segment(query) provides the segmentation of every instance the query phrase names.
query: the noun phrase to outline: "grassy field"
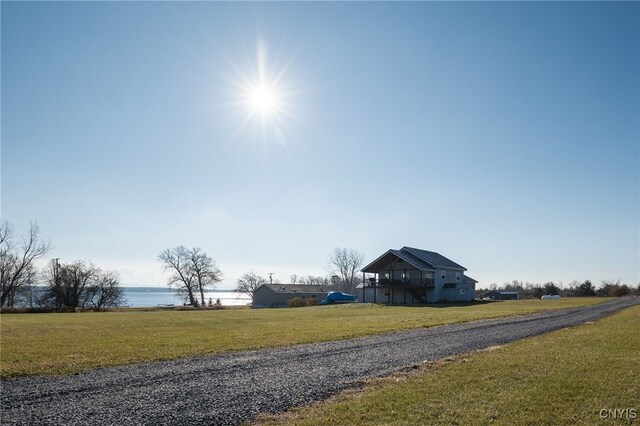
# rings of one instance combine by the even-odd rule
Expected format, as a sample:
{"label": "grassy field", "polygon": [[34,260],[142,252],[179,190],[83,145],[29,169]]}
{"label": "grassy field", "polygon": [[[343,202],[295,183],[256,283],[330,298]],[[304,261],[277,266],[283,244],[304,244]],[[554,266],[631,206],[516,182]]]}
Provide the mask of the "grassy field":
{"label": "grassy field", "polygon": [[[499,348],[424,366],[416,372],[373,381],[362,390],[344,394],[326,402],[294,410],[274,419],[263,419],[265,424],[323,425],[328,424],[368,425],[461,424],[555,425],[562,424],[627,424],[640,421],[640,307],[636,306],[596,322],[516,342]],[[614,420],[615,408],[619,418]]]}
{"label": "grassy field", "polygon": [[567,298],[553,301],[530,300],[483,303],[456,306],[438,305],[419,307],[408,307],[362,304],[286,309],[238,309],[211,311],[132,311],[97,313],[43,314],[4,314],[0,316],[0,378],[30,375],[47,375],[73,373],[91,368],[202,355],[282,346],[294,344],[341,339],[406,329],[417,328],[554,309],[599,303],[610,299],[598,298]]}

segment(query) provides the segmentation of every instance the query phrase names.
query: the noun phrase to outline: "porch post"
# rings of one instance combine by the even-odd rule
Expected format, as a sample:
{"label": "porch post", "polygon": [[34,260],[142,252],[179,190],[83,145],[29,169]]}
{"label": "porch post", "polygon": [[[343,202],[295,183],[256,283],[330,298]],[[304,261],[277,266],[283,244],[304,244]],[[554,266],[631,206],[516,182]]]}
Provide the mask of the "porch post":
{"label": "porch post", "polygon": [[390,278],[389,289],[389,295],[387,298],[387,304],[393,304],[394,298],[394,271],[395,270],[391,269],[393,262],[393,257],[391,253],[389,255]]}
{"label": "porch post", "polygon": [[376,281],[374,284],[374,290],[373,297],[374,301],[373,302],[375,305],[377,297],[377,288],[379,280],[379,273],[375,273],[376,276],[377,274]]}
{"label": "porch post", "polygon": [[[409,284],[408,276],[405,268],[403,271],[404,278],[403,281],[405,281],[404,284],[405,287]],[[407,290],[406,288],[403,288],[403,303],[407,304],[406,303],[406,294]]]}
{"label": "porch post", "polygon": [[391,295],[390,293],[391,299],[391,304],[394,304],[395,302],[395,270],[392,270],[391,290]]}
{"label": "porch post", "polygon": [[387,285],[387,289],[386,293],[387,293],[386,299],[386,304],[391,304],[392,296],[392,289],[393,275],[393,271],[390,268],[389,271],[388,277],[389,276]]}
{"label": "porch post", "polygon": [[362,286],[363,292],[362,299],[362,303],[365,303],[366,297],[366,287],[365,276],[365,272],[363,272],[362,275]]}

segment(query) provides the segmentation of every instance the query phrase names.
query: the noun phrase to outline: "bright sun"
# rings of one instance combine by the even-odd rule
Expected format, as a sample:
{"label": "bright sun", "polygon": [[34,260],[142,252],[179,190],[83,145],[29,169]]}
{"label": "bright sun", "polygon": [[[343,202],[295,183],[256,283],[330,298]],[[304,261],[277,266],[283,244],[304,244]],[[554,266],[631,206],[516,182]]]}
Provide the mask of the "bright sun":
{"label": "bright sun", "polygon": [[230,78],[233,84],[234,96],[236,100],[231,104],[237,107],[243,113],[244,117],[236,133],[246,130],[251,131],[261,131],[263,141],[270,137],[283,145],[287,143],[290,123],[294,117],[296,106],[294,102],[297,94],[294,83],[291,79],[291,74],[288,72],[292,59],[288,61],[285,65],[277,64],[268,65],[267,45],[263,42],[258,40],[255,60],[247,59],[245,67],[234,67],[238,70],[246,67],[247,72],[239,72]]}
{"label": "bright sun", "polygon": [[249,93],[249,103],[253,111],[253,112],[265,115],[273,114],[278,108],[278,98],[275,89],[265,84],[259,84],[252,88]]}

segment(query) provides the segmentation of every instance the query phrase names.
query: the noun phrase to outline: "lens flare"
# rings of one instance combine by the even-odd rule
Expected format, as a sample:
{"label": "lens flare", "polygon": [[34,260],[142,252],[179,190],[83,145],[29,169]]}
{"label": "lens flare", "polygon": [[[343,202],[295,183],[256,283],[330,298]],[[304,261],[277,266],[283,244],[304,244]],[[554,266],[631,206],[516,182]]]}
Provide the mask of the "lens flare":
{"label": "lens flare", "polygon": [[298,91],[292,90],[292,81],[288,71],[292,59],[283,64],[267,62],[268,54],[266,43],[258,41],[256,51],[256,56],[252,59],[247,56],[245,66],[234,66],[235,74],[229,78],[235,91],[232,96],[236,99],[230,103],[238,108],[242,120],[234,135],[234,140],[238,135],[259,131],[265,143],[270,140],[275,140],[283,146],[287,144],[290,124],[294,117],[294,106],[293,101]]}

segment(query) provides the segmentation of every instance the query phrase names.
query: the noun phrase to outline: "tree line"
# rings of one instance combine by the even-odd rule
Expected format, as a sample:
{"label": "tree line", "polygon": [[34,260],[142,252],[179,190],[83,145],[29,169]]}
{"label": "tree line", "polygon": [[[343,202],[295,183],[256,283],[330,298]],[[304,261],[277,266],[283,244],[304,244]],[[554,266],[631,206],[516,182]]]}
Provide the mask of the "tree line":
{"label": "tree line", "polygon": [[20,236],[16,235],[12,224],[3,219],[0,223],[0,308],[9,309],[18,307],[39,308],[47,310],[70,311],[77,309],[86,309],[99,310],[124,304],[124,294],[117,273],[100,269],[89,262],[78,260],[68,263],[59,263],[59,259],[54,259],[45,268],[38,270],[35,263],[46,255],[52,248],[51,242],[42,238],[37,223],[32,222],[26,234]]}
{"label": "tree line", "polygon": [[621,283],[620,280],[615,281],[611,280],[603,280],[598,287],[588,279],[582,282],[574,281],[567,286],[557,284],[553,282],[548,282],[544,284],[525,282],[514,280],[510,283],[504,283],[501,287],[494,283],[485,289],[480,288],[475,291],[477,295],[484,293],[491,290],[518,292],[521,298],[539,298],[543,295],[559,295],[565,297],[580,297],[603,296],[619,297],[627,295],[640,294],[640,283],[635,287],[631,285]]}

